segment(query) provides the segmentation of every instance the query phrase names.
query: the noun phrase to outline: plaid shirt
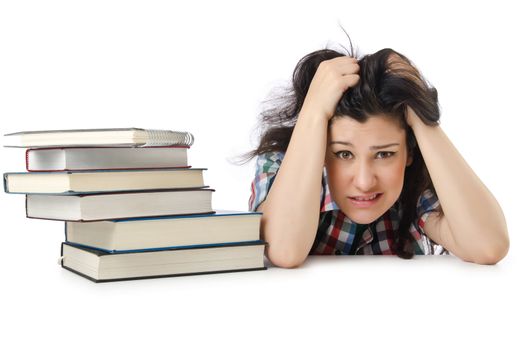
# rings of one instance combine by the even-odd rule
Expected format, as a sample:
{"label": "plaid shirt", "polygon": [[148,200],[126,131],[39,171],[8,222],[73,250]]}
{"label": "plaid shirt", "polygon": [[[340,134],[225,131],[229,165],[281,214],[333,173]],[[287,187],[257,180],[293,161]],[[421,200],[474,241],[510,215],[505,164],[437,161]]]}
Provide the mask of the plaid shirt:
{"label": "plaid shirt", "polygon": [[[323,172],[321,195],[321,205],[319,225],[315,240],[309,254],[322,255],[330,254],[369,255],[377,254],[390,255],[396,255],[393,245],[396,232],[402,213],[401,205],[398,200],[388,211],[374,222],[367,225],[360,225],[353,222],[343,213],[332,199],[328,186],[326,168]],[[438,199],[430,190],[426,190],[419,198],[417,204],[417,218],[411,225],[409,231],[414,239],[413,244],[414,253],[418,255],[431,255],[450,254],[447,250],[427,237],[424,231],[425,222],[430,214],[438,209],[439,205]],[[256,211],[257,207],[264,201],[272,185],[278,170],[284,157],[284,153],[276,152],[272,152],[257,156],[255,177],[251,185],[251,196],[249,200],[249,210]]]}

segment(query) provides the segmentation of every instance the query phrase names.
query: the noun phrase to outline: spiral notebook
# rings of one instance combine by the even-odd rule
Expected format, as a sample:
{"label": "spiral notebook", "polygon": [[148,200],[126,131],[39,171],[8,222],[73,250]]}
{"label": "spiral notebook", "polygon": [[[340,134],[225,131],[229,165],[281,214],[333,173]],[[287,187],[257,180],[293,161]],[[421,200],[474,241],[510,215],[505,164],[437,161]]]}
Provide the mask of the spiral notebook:
{"label": "spiral notebook", "polygon": [[46,147],[76,147],[83,146],[85,147],[96,146],[154,147],[161,146],[191,146],[194,140],[193,135],[188,132],[133,128],[113,128],[109,129],[84,129],[31,131],[19,132],[4,135],[4,147],[11,147],[33,148]]}

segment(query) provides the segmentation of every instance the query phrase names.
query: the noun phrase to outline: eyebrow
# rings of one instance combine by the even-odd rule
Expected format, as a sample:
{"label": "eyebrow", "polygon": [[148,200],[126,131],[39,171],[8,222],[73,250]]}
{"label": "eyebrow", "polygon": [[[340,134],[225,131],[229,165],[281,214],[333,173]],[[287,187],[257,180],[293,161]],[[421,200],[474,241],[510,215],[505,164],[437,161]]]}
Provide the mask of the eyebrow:
{"label": "eyebrow", "polygon": [[[369,149],[372,150],[377,150],[386,148],[394,146],[398,146],[401,144],[399,143],[392,143],[383,145],[378,145],[370,146]],[[348,146],[353,147],[355,146],[351,143],[342,141],[333,141],[329,143],[331,144],[330,145],[338,144]]]}

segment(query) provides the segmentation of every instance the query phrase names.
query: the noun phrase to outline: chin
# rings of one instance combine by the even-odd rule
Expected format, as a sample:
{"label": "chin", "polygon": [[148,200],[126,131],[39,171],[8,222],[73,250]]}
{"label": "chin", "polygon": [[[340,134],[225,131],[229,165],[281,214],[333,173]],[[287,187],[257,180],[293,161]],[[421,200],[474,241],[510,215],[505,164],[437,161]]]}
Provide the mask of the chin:
{"label": "chin", "polygon": [[392,205],[389,205],[390,201],[384,203],[380,203],[379,208],[365,209],[352,208],[348,206],[341,207],[345,215],[354,222],[358,224],[370,224],[374,222],[386,213],[390,209]]}
{"label": "chin", "polygon": [[350,213],[350,214],[345,212],[345,215],[355,223],[360,224],[370,224],[377,220],[382,215],[359,215],[356,213]]}

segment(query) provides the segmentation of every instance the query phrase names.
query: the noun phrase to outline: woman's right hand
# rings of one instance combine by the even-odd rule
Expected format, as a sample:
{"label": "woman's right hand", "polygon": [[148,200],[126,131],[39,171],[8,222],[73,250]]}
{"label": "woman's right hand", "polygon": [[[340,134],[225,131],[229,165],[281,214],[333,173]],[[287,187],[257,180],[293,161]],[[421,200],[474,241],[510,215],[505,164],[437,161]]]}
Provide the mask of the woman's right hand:
{"label": "woman's right hand", "polygon": [[309,113],[323,116],[327,120],[333,117],[337,104],[343,95],[345,91],[354,86],[359,82],[359,65],[357,59],[349,56],[343,56],[321,62],[312,80],[310,85],[302,107],[303,112],[309,111]]}

